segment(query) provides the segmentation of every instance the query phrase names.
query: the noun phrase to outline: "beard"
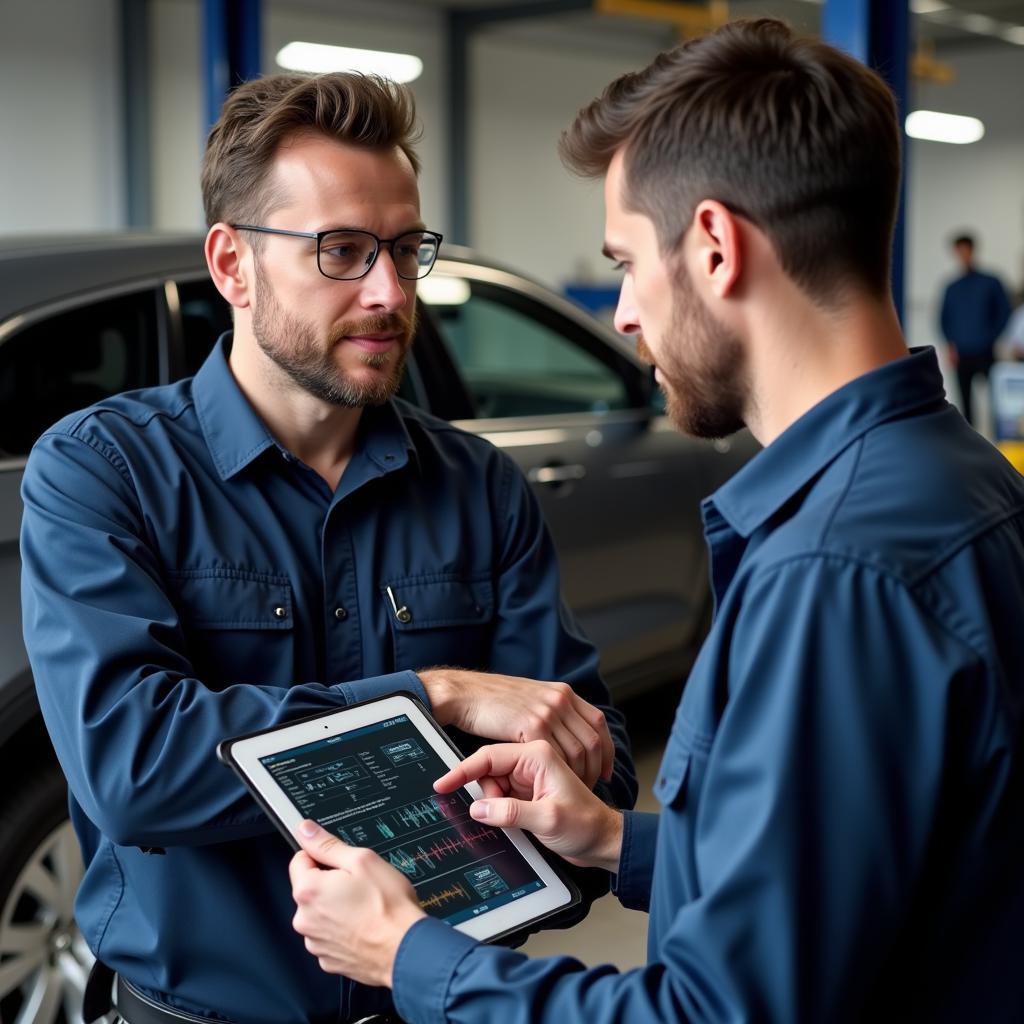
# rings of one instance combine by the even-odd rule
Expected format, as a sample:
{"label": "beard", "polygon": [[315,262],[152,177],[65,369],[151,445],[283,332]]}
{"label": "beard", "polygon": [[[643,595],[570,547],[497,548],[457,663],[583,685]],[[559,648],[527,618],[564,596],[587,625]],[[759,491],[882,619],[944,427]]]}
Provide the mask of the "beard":
{"label": "beard", "polygon": [[[373,315],[357,321],[343,321],[333,326],[326,338],[319,338],[313,326],[285,310],[277,300],[257,261],[255,269],[255,290],[252,317],[253,334],[261,350],[282,371],[293,384],[313,396],[331,405],[355,408],[383,404],[396,393],[400,385],[406,359],[416,328],[416,316],[408,318],[396,313]],[[395,349],[388,352],[360,352],[361,364],[374,371],[382,371],[392,364],[387,373],[374,372],[367,380],[338,367],[334,357],[335,347],[350,336],[399,332]]]}
{"label": "beard", "polygon": [[657,366],[661,376],[667,414],[680,431],[698,438],[715,439],[729,436],[744,427],[750,392],[745,353],[740,338],[719,322],[701,301],[685,268],[680,268],[675,284],[671,320],[661,346],[663,350],[657,362],[642,336],[637,339],[637,352],[644,361]]}

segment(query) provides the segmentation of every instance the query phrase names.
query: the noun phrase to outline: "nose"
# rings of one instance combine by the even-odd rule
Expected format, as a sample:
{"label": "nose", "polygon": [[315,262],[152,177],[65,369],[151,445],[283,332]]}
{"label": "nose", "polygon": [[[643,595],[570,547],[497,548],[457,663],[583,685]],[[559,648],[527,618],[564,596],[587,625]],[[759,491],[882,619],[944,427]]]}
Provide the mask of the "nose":
{"label": "nose", "polygon": [[616,330],[624,334],[636,334],[640,332],[640,325],[636,309],[631,275],[626,274],[623,279],[613,321]]}
{"label": "nose", "polygon": [[405,282],[397,274],[389,246],[382,246],[371,269],[361,280],[362,285],[360,294],[361,302],[364,308],[377,312],[396,312],[408,303],[415,282]]}

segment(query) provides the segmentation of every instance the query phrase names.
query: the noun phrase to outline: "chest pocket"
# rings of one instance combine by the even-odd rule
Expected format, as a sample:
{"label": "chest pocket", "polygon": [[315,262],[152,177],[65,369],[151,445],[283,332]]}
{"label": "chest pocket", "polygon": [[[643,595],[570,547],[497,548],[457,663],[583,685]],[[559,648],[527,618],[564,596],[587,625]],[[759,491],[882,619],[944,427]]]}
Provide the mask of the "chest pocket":
{"label": "chest pocket", "polygon": [[677,718],[664,754],[653,789],[654,796],[663,807],[677,809],[689,804],[694,810],[700,796],[711,740],[696,733],[684,720]]}
{"label": "chest pocket", "polygon": [[294,672],[293,646],[294,622],[293,591],[288,577],[222,567],[207,569],[173,571],[169,577],[186,640],[186,652],[198,677],[210,688],[217,689],[235,683],[288,685]]}
{"label": "chest pocket", "polygon": [[441,665],[484,670],[488,668],[494,613],[493,585],[490,578],[469,578],[451,574],[389,580],[381,584],[380,589],[393,640],[395,670],[420,669]]}

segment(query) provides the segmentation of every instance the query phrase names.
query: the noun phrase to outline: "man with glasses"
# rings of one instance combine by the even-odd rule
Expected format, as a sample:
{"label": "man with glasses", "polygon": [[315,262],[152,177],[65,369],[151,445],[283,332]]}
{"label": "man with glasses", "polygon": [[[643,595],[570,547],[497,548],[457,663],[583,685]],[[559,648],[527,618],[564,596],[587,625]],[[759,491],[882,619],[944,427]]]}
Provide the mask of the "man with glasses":
{"label": "man with glasses", "polygon": [[[392,399],[414,334],[416,281],[431,272],[441,239],[420,217],[411,96],[388,82],[341,73],[314,78],[280,75],[245,84],[232,93],[208,140],[202,173],[209,273],[234,312],[234,332],[221,339],[194,379],[113,399],[62,420],[37,442],[24,476],[24,629],[43,713],[69,784],[71,813],[86,860],[76,917],[96,957],[116,972],[116,1009],[130,1024],[187,1019],[334,1024],[390,1009],[390,994],[326,975],[291,928],[287,845],[214,754],[219,740],[392,691],[411,690],[470,748],[487,739],[547,738],[588,787],[619,806],[632,803],[635,785],[621,716],[611,709],[593,648],[581,637],[561,601],[554,550],[528,486],[511,461],[485,442]],[[85,1017],[102,1010],[111,975],[97,970]]]}

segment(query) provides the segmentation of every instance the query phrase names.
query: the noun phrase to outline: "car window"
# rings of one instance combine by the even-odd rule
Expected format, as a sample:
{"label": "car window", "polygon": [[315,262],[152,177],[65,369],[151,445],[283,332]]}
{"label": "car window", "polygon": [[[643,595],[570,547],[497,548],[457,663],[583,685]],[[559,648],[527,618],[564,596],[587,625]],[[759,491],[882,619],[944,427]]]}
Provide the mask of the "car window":
{"label": "car window", "polygon": [[0,451],[7,456],[26,455],[37,437],[48,427],[67,414],[120,392],[158,383],[157,294],[152,289],[99,302],[42,319],[11,335],[0,347]]}
{"label": "car window", "polygon": [[209,277],[194,281],[179,282],[177,286],[181,315],[184,344],[184,363],[185,377],[196,373],[222,333],[232,329],[231,308],[219,293]]}
{"label": "car window", "polygon": [[603,343],[591,336],[585,347],[579,326],[516,292],[487,283],[466,279],[467,289],[453,289],[447,302],[440,296],[431,303],[447,347],[474,400],[479,418],[506,417],[605,411],[630,407],[627,384],[611,361],[604,361],[597,352]]}

